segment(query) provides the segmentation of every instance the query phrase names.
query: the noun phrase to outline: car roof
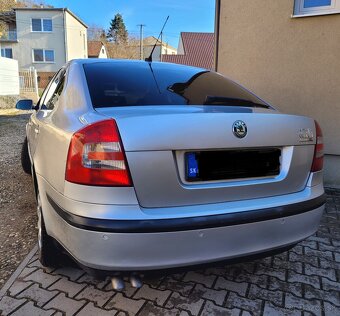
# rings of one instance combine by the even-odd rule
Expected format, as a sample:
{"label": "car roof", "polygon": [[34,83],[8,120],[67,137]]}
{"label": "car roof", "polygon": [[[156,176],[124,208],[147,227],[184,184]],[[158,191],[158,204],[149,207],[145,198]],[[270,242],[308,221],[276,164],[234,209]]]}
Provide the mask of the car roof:
{"label": "car roof", "polygon": [[[116,59],[94,58],[89,58],[87,59],[74,59],[69,62],[69,64],[85,65],[86,64],[104,63],[113,64],[144,64],[148,62],[141,60],[120,59]],[[197,70],[198,71],[207,71],[207,69],[200,68],[186,65],[163,62],[161,62],[154,61],[150,64],[157,66],[155,65],[160,65],[160,64],[168,66],[171,68],[179,68],[183,69],[183,67],[186,68],[193,68]]]}

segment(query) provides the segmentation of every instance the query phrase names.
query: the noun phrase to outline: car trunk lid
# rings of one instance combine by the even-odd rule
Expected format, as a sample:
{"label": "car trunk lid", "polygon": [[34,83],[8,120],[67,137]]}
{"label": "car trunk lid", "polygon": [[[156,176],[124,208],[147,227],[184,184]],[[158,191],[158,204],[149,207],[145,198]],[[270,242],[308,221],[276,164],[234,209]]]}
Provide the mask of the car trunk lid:
{"label": "car trunk lid", "polygon": [[[217,106],[148,106],[135,107],[102,108],[96,110],[116,120],[123,143],[137,197],[141,206],[147,208],[205,204],[266,197],[302,191],[305,186],[309,175],[313,157],[315,139],[306,141],[300,137],[301,131],[309,130],[315,133],[314,120],[305,117],[281,114],[272,110],[256,108]],[[201,173],[194,180],[189,175],[188,155],[194,155]],[[233,124],[238,121],[244,122],[247,128],[247,135],[239,139],[233,130]]]}

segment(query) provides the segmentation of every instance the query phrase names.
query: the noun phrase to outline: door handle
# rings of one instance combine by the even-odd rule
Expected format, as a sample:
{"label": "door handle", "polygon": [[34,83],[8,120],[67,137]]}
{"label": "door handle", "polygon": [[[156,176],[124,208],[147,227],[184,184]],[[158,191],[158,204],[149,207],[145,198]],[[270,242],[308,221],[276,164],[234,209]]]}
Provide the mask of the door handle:
{"label": "door handle", "polygon": [[35,128],[34,130],[37,135],[39,132],[39,128]]}

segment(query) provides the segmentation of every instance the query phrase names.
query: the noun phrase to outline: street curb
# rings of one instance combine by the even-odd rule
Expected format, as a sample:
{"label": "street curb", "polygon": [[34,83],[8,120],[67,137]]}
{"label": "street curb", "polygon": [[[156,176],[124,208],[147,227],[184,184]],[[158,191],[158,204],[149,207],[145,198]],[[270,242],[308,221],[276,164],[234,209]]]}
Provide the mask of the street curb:
{"label": "street curb", "polygon": [[12,285],[15,281],[19,275],[26,266],[32,257],[34,256],[38,249],[38,245],[36,244],[26,257],[24,259],[18,267],[13,273],[4,285],[0,290],[0,299],[5,295],[7,291]]}

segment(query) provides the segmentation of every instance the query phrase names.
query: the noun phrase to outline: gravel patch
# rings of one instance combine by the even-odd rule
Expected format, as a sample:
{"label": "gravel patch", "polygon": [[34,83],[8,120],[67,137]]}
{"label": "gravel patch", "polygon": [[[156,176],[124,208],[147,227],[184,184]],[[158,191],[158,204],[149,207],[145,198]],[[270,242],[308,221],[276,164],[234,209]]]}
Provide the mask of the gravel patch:
{"label": "gravel patch", "polygon": [[36,242],[36,224],[37,220],[36,215],[35,203],[31,177],[23,172],[20,161],[21,148],[25,135],[25,126],[30,115],[0,115],[0,216],[0,289],[14,271]]}

